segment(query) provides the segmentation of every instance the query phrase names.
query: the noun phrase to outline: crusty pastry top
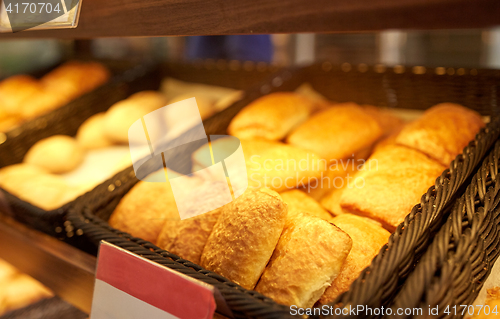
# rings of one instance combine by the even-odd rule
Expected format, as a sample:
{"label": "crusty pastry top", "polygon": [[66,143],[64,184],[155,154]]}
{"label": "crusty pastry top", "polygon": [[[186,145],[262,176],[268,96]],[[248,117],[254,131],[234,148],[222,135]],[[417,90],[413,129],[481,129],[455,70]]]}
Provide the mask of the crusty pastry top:
{"label": "crusty pastry top", "polygon": [[249,139],[254,138],[263,138],[271,140],[280,140],[284,138],[288,132],[301,123],[306,120],[315,107],[315,103],[299,94],[291,92],[278,92],[263,96],[251,103],[238,113],[231,122],[228,129],[229,134],[233,135],[239,138]]}
{"label": "crusty pastry top", "polygon": [[222,210],[222,207],[212,211],[183,220],[175,220],[166,222],[158,238],[157,245],[161,248],[177,255],[184,259],[189,260],[199,265],[202,253],[208,238],[212,232],[213,228],[219,217]]}
{"label": "crusty pastry top", "polygon": [[172,189],[169,182],[149,182],[139,181],[121,200],[111,216],[109,222],[110,225],[122,231],[127,232],[134,236],[142,238],[153,243],[155,243],[164,224],[168,221],[175,221],[180,219]]}
{"label": "crusty pastry top", "polygon": [[201,266],[213,271],[233,281],[247,289],[253,289],[269,260],[282,232],[287,214],[287,207],[277,192],[264,188],[260,189],[249,189],[234,201],[224,207],[220,216],[205,246],[201,259]]}
{"label": "crusty pastry top", "polygon": [[348,234],[351,238],[353,242],[351,250],[344,264],[340,273],[329,288],[328,287],[319,301],[320,304],[326,304],[332,302],[342,293],[348,290],[351,285],[365,268],[370,264],[372,260],[379,252],[382,246],[387,243],[390,233],[386,230],[377,222],[367,218],[350,214],[343,214],[333,218],[332,223]]}
{"label": "crusty pastry top", "polygon": [[445,166],[431,159],[418,151],[403,146],[387,145],[378,149],[367,161],[361,170],[356,174],[349,187],[343,189],[340,201],[341,207],[349,212],[369,217],[382,223],[388,230],[393,231],[402,222],[413,206],[419,202],[422,195],[434,184],[436,179],[444,170]]}
{"label": "crusty pastry top", "polygon": [[309,196],[304,192],[297,189],[286,191],[280,194],[281,198],[284,200],[288,207],[288,214],[295,214],[300,212],[309,214],[318,217],[327,221],[332,221],[333,216],[329,213],[317,202],[313,198]]}
{"label": "crusty pastry top", "polygon": [[[245,159],[249,188],[255,188],[266,187],[279,192],[297,187],[306,185],[312,180],[319,179],[326,170],[326,162],[313,152],[302,149],[279,142],[260,139],[250,140],[240,139]],[[208,143],[193,153],[193,162],[195,167],[202,168],[208,167],[212,165]],[[224,139],[218,139],[212,143],[212,149],[219,154],[218,158],[226,158],[234,152],[233,141]]]}
{"label": "crusty pastry top", "polygon": [[341,103],[327,109],[314,115],[292,132],[287,139],[288,143],[297,147],[308,149],[318,154],[323,158],[327,160],[338,159],[343,159],[369,147],[382,136],[383,132],[378,122],[361,107],[354,103]]}
{"label": "crusty pastry top", "polygon": [[459,105],[450,103],[443,103],[435,106],[426,111],[422,117],[405,127],[396,138],[396,143],[416,149],[439,161],[444,165],[448,166],[451,162],[475,136],[484,125],[482,119],[478,113]]}
{"label": "crusty pastry top", "polygon": [[350,236],[334,225],[317,217],[299,212],[288,216],[282,234],[270,261],[256,288],[258,292],[270,297],[277,302],[287,305],[295,305],[299,307],[312,307],[321,296],[325,290],[339,274],[351,248],[352,242]]}

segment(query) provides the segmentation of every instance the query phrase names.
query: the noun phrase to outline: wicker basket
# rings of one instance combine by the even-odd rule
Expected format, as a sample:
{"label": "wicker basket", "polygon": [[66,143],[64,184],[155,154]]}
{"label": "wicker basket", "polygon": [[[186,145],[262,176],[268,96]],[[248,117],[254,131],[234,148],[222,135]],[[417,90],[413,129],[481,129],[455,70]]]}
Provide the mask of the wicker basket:
{"label": "wicker basket", "polygon": [[[413,268],[415,263],[428,246],[432,233],[439,229],[454,200],[462,193],[484,157],[500,134],[500,120],[497,116],[497,86],[499,74],[494,71],[484,71],[484,76],[467,69],[468,75],[456,75],[456,81],[450,82],[451,76],[421,74],[421,70],[416,73],[403,73],[385,66],[382,73],[378,67],[357,70],[352,68],[347,69],[324,63],[296,70],[285,70],[277,74],[269,81],[247,92],[245,99],[205,122],[205,130],[208,135],[225,134],[230,121],[242,108],[255,99],[270,92],[293,90],[305,82],[309,82],[321,93],[333,100],[341,102],[345,101],[406,108],[417,105],[422,109],[448,100],[465,104],[483,114],[493,116],[492,120],[450,165],[422,198],[421,203],[415,206],[372,263],[353,284],[350,290],[332,304],[353,305],[361,304],[377,308],[389,303]],[[81,244],[95,252],[101,240],[105,240],[157,262],[214,285],[220,289],[235,317],[262,318],[282,318],[290,315],[288,307],[281,306],[253,291],[246,290],[211,272],[160,249],[152,244],[112,228],[105,222],[121,199],[138,181],[131,167],[101,185],[78,202],[68,215],[73,235],[73,227],[81,231]],[[477,98],[460,101],[460,97],[439,95],[439,91],[450,92],[447,87],[451,82],[457,85]],[[419,88],[417,94],[403,86],[400,91],[395,90],[401,81],[407,85],[414,84]],[[445,88],[441,90],[436,89],[444,84]],[[424,92],[435,92],[428,96]]]}
{"label": "wicker basket", "polygon": [[[467,188],[464,195],[455,203],[453,210],[446,223],[434,238],[431,244],[414,271],[406,281],[401,291],[396,297],[392,308],[399,308],[419,307],[426,311],[429,307],[433,308],[439,305],[439,315],[433,317],[440,318],[446,317],[459,318],[463,317],[461,305],[471,305],[478,294],[500,252],[500,183],[498,179],[500,171],[500,142],[497,142],[494,149],[489,154]],[[447,306],[450,314],[444,314]]]}

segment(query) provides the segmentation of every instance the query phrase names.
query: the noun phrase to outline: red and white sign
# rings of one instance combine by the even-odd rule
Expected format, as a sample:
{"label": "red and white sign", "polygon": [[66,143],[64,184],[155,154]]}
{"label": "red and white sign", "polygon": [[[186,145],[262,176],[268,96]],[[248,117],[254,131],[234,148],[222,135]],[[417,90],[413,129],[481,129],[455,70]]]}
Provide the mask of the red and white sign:
{"label": "red and white sign", "polygon": [[100,247],[96,273],[96,279],[91,314],[92,319],[140,319],[144,318],[153,319],[159,318],[166,319],[208,319],[213,317],[216,307],[214,295],[214,287],[169,269],[104,241]]}

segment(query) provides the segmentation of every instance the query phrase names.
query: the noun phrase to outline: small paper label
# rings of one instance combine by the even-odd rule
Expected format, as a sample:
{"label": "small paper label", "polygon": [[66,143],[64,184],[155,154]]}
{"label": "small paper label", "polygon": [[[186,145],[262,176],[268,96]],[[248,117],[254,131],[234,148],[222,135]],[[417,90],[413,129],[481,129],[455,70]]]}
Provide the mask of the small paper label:
{"label": "small paper label", "polygon": [[134,319],[143,318],[154,319],[158,318],[167,319],[212,319],[216,308],[216,303],[214,295],[215,290],[212,286],[179,273],[106,242],[102,242],[99,253],[96,274],[96,279],[91,314],[91,319]]}

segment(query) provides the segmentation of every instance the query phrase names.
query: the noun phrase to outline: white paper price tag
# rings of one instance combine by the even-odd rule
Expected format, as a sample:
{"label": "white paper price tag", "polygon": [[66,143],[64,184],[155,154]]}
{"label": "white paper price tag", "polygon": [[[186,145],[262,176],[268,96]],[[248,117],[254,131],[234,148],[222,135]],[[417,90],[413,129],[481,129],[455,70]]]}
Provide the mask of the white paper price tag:
{"label": "white paper price tag", "polygon": [[186,276],[106,242],[103,242],[100,247],[96,273],[96,279],[91,314],[91,319],[136,319],[143,318],[154,319],[158,318],[167,319],[208,319],[213,317],[216,307],[216,289],[212,286]]}
{"label": "white paper price tag", "polygon": [[78,23],[79,16],[82,0],[0,0],[0,32],[15,32],[27,30],[42,29],[76,28]]}

